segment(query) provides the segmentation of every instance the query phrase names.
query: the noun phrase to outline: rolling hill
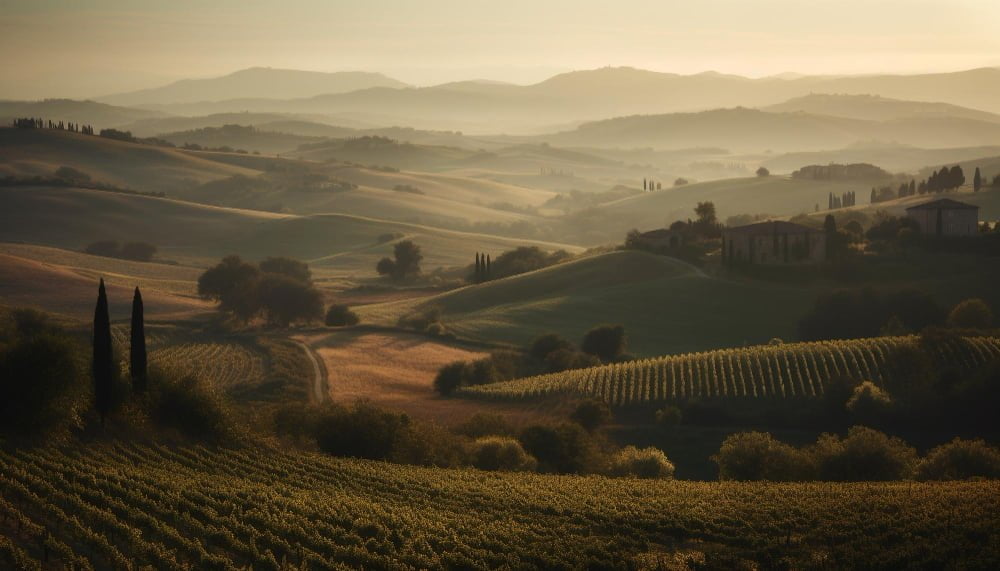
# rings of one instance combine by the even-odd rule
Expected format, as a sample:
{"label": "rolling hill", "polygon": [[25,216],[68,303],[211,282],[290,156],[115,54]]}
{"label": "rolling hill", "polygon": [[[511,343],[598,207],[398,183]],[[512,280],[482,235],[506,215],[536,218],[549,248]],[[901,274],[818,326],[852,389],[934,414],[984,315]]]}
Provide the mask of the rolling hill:
{"label": "rolling hill", "polygon": [[950,117],[1000,123],[1000,115],[945,103],[904,100],[865,94],[848,95],[844,94],[810,94],[773,105],[762,107],[762,110],[775,113],[801,113],[832,116],[864,120],[882,121],[907,118],[931,118]]}
{"label": "rolling hill", "polygon": [[88,174],[93,180],[131,189],[171,193],[209,181],[236,175],[255,175],[256,171],[214,161],[175,149],[138,144],[59,130],[0,128],[0,176],[33,177],[51,177],[54,171],[62,166],[68,166]]}
{"label": "rolling hill", "polygon": [[307,97],[320,94],[348,92],[375,87],[403,88],[407,85],[378,73],[364,72],[336,72],[330,73],[255,67],[242,70],[220,77],[182,80],[160,87],[100,97],[99,101],[119,105],[144,105],[226,100],[241,97],[282,98]]}
{"label": "rolling hill", "polygon": [[992,146],[941,148],[922,148],[907,145],[888,143],[864,142],[838,149],[802,152],[791,152],[776,156],[754,157],[773,173],[790,173],[805,165],[816,164],[823,165],[832,163],[843,164],[865,163],[874,164],[891,172],[916,173],[928,165],[937,165],[952,164],[990,156],[1000,156],[1000,145]]}
{"label": "rolling hill", "polygon": [[165,119],[166,114],[158,111],[109,105],[88,100],[52,99],[39,101],[0,101],[0,124],[7,125],[15,118],[24,117],[34,117],[57,122],[61,121],[92,125],[98,131],[102,128],[116,128],[138,121]]}
{"label": "rolling hill", "polygon": [[962,117],[944,116],[906,117],[880,121],[862,120],[795,112],[773,113],[753,109],[733,108],[699,112],[655,115],[635,115],[585,123],[573,130],[537,137],[553,144],[575,146],[682,148],[695,146],[720,147],[742,152],[821,150],[846,146],[861,141],[893,141],[924,147],[954,147],[1000,144],[1000,123]]}
{"label": "rolling hill", "polygon": [[195,267],[205,267],[227,254],[236,253],[250,259],[281,255],[291,256],[308,261],[329,274],[373,277],[375,263],[383,256],[390,255],[395,241],[407,238],[414,240],[424,249],[424,268],[467,266],[476,251],[500,252],[521,245],[538,245],[546,249],[563,249],[578,253],[580,248],[567,245],[452,231],[406,223],[339,214],[294,216],[210,206],[168,199],[83,189],[34,187],[0,187],[0,241],[44,245],[77,251],[97,240],[113,239],[121,241],[140,240],[156,244],[162,257]]}
{"label": "rolling hill", "polygon": [[393,324],[400,316],[418,308],[440,307],[445,327],[469,339],[525,345],[542,333],[553,332],[578,342],[589,328],[604,323],[623,323],[629,338],[629,350],[636,355],[647,356],[766,342],[773,337],[793,338],[797,320],[811,305],[817,291],[771,283],[731,281],[706,276],[697,269],[675,259],[636,252],[616,252],[583,258],[521,275],[456,290],[421,300],[386,303],[358,308],[365,322]]}

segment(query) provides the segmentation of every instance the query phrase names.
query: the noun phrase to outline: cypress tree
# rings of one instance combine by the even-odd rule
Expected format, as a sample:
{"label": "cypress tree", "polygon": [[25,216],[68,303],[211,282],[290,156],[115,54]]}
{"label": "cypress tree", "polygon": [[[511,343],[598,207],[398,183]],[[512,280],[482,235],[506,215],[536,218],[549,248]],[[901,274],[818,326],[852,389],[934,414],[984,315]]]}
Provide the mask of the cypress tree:
{"label": "cypress tree", "polygon": [[485,269],[486,279],[491,279],[491,259],[489,254],[487,254],[486,257],[486,262]]}
{"label": "cypress tree", "polygon": [[643,190],[645,191],[649,190],[647,188],[647,181],[644,177],[643,182]]}
{"label": "cypress tree", "polygon": [[973,182],[974,192],[978,192],[980,190],[982,181],[979,167],[976,167],[974,175]]}
{"label": "cypress tree", "polygon": [[95,406],[101,418],[102,427],[111,409],[113,377],[113,356],[108,301],[103,277],[100,282],[98,299],[96,304],[93,328],[93,351],[92,370],[94,381],[94,388]]}
{"label": "cypress tree", "polygon": [[140,290],[136,286],[133,300],[131,320],[130,367],[130,372],[134,393],[144,393],[147,387],[147,355],[144,328],[144,308]]}
{"label": "cypress tree", "polygon": [[477,282],[481,281],[481,264],[480,255],[477,251],[476,253],[474,279]]}

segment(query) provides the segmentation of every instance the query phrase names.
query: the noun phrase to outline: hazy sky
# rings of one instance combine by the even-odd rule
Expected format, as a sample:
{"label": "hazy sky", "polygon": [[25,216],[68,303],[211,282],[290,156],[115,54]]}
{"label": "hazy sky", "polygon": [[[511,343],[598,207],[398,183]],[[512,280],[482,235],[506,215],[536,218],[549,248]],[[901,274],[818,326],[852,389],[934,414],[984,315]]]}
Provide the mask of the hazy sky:
{"label": "hazy sky", "polygon": [[683,74],[711,70],[757,77],[785,72],[844,73],[946,71],[1000,65],[1000,0],[619,0],[596,2],[584,0],[285,0],[277,3],[254,0],[0,0],[0,98],[81,97],[154,86],[181,78],[220,75],[255,65],[325,71],[354,70],[380,71],[407,82],[423,85],[459,79],[484,78],[530,84],[562,71],[618,64]]}

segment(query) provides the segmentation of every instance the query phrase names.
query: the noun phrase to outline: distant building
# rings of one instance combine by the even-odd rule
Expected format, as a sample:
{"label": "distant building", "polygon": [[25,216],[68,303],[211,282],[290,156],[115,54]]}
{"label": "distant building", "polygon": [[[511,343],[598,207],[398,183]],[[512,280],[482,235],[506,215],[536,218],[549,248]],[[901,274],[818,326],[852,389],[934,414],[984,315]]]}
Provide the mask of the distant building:
{"label": "distant building", "polygon": [[924,235],[947,236],[975,236],[978,232],[979,207],[945,198],[931,201],[906,209],[907,216],[916,221]]}
{"label": "distant building", "polygon": [[785,221],[768,221],[723,230],[722,257],[726,263],[741,263],[769,265],[818,264],[826,259],[826,237],[824,231]]}
{"label": "distant building", "polygon": [[658,229],[639,234],[636,240],[636,246],[646,250],[657,251],[670,248],[675,248],[683,245],[684,241],[681,233],[667,229]]}

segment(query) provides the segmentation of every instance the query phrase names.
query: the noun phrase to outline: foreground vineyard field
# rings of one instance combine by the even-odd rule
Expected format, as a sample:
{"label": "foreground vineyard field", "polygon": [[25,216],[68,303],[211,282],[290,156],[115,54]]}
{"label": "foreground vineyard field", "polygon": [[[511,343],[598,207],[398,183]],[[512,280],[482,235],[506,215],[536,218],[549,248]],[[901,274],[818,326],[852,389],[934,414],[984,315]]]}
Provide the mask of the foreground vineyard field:
{"label": "foreground vineyard field", "polygon": [[1000,486],[997,482],[849,484],[769,484],[658,482],[592,477],[503,474],[413,467],[253,449],[170,448],[156,445],[92,444],[81,446],[24,450],[0,448],[0,567],[65,566],[77,569],[154,568],[346,568],[648,568],[701,560],[726,568],[744,559],[769,567],[784,561],[794,567],[935,568],[996,568],[1000,563]]}
{"label": "foreground vineyard field", "polygon": [[[633,361],[464,388],[461,393],[470,396],[506,399],[528,399],[555,394],[573,394],[597,397],[616,405],[666,401],[694,397],[808,397],[821,395],[830,380],[840,376],[883,384],[888,374],[886,362],[892,350],[908,345],[917,346],[919,339],[915,336],[783,344],[719,350]],[[969,370],[990,360],[1000,358],[1000,339],[993,337],[960,337],[939,345],[931,357],[937,361],[962,370]]]}

